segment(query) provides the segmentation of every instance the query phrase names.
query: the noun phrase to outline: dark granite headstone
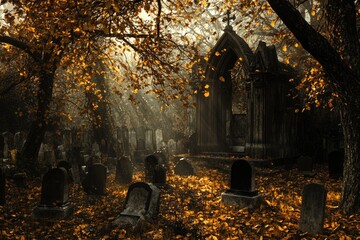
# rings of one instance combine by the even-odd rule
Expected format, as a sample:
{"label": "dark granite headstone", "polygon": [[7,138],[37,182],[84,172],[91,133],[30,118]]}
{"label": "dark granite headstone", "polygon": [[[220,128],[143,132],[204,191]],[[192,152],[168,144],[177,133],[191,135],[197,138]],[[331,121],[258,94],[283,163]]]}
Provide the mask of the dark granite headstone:
{"label": "dark granite headstone", "polygon": [[231,170],[230,189],[229,189],[222,193],[222,201],[226,204],[232,205],[236,205],[242,208],[254,208],[258,206],[260,202],[261,197],[255,187],[255,172],[253,167],[248,161],[244,160],[236,160],[232,165]]}
{"label": "dark granite headstone", "polygon": [[0,158],[4,158],[4,145],[5,147],[4,136],[3,138],[2,134],[0,134]]}
{"label": "dark granite headstone", "polygon": [[17,187],[26,188],[27,186],[27,176],[25,172],[21,172],[19,173],[15,173],[13,176],[14,183]]}
{"label": "dark granite headstone", "polygon": [[138,182],[129,186],[125,202],[125,208],[120,215],[112,224],[116,226],[126,227],[127,226],[136,226],[140,220],[147,220],[157,215],[159,210],[159,200],[160,192],[158,188],[154,185],[150,183]]}
{"label": "dark granite headstone", "polygon": [[194,175],[195,173],[194,167],[192,163],[187,159],[186,158],[182,158],[175,164],[174,168],[174,172],[176,175],[187,176]]}
{"label": "dark granite headstone", "polygon": [[71,170],[72,166],[71,165],[68,161],[62,160],[58,162],[57,166],[58,168],[62,168],[66,169],[68,176],[68,181],[69,183],[73,182],[72,172]]}
{"label": "dark granite headstone", "polygon": [[304,186],[302,197],[302,202],[301,211],[299,229],[304,232],[309,232],[313,234],[321,233],[323,229],[325,208],[326,202],[326,190],[323,184],[317,183],[310,183]]}
{"label": "dark granite headstone", "polygon": [[82,183],[84,190],[87,194],[100,195],[105,195],[106,193],[106,177],[107,171],[106,167],[102,164],[98,163],[96,163],[89,167],[88,172],[83,182]]}
{"label": "dark granite headstone", "polygon": [[152,183],[157,184],[165,184],[166,182],[166,171],[165,167],[161,166],[163,165],[157,164],[159,165],[156,165],[154,169],[154,173],[152,181]]}
{"label": "dark granite headstone", "polygon": [[297,163],[298,169],[304,176],[313,176],[314,174],[312,170],[313,170],[313,158],[308,156],[301,156],[297,159]]}
{"label": "dark granite headstone", "polygon": [[123,184],[127,184],[132,182],[133,174],[133,165],[131,161],[128,156],[124,156],[117,160],[116,165],[116,173],[115,178],[116,182]]}
{"label": "dark granite headstone", "polygon": [[5,203],[5,183],[6,181],[5,170],[4,168],[0,168],[0,205],[4,205]]}
{"label": "dark granite headstone", "polygon": [[72,214],[73,209],[72,205],[69,204],[68,199],[69,190],[68,181],[67,171],[63,168],[55,168],[48,171],[43,177],[42,182],[41,195],[41,199],[39,205],[33,209],[33,216],[36,218],[63,218],[68,216]]}
{"label": "dark granite headstone", "polygon": [[252,166],[248,161],[244,160],[238,160],[233,163],[231,169],[230,191],[232,192],[241,194],[246,195],[253,196],[257,194],[257,192],[255,189],[255,175],[254,170]]}
{"label": "dark granite headstone", "polygon": [[330,178],[337,179],[341,178],[343,174],[344,155],[344,151],[337,150],[332,152],[328,155],[328,166],[329,174]]}
{"label": "dark granite headstone", "polygon": [[144,165],[145,169],[145,181],[150,182],[152,182],[154,176],[155,166],[159,164],[159,160],[157,156],[155,155],[148,155],[145,159]]}

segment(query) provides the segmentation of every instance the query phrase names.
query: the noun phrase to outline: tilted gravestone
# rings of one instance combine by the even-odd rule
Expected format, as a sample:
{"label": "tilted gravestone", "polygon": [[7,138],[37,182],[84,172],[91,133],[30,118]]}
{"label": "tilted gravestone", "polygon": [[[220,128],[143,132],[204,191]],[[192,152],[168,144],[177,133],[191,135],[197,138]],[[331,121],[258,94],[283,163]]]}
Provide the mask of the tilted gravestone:
{"label": "tilted gravestone", "polygon": [[5,170],[4,168],[0,168],[0,205],[4,205],[6,201],[5,200],[5,187],[6,187],[5,185],[6,181]]}
{"label": "tilted gravestone", "polygon": [[103,164],[99,163],[95,163],[89,167],[88,172],[83,182],[82,183],[84,190],[87,194],[100,195],[105,195],[106,193],[106,178],[107,170],[105,166]]}
{"label": "tilted gravestone", "polygon": [[118,226],[125,227],[130,226],[134,227],[142,220],[147,220],[154,217],[158,214],[159,208],[159,202],[160,192],[158,188],[154,185],[150,183],[138,182],[129,186],[125,202],[125,209],[121,213],[117,219],[112,222],[112,226]]}
{"label": "tilted gravestone", "polygon": [[159,160],[157,156],[152,154],[147,156],[144,161],[145,173],[145,181],[150,182],[152,182],[154,176],[155,166],[159,164]]}
{"label": "tilted gravestone", "polygon": [[248,161],[244,160],[236,160],[232,165],[231,170],[230,189],[229,189],[222,193],[222,201],[226,204],[232,205],[236,205],[242,208],[248,207],[249,208],[253,208],[257,207],[260,202],[261,197],[255,187],[255,172],[253,167]]}
{"label": "tilted gravestone", "polygon": [[329,174],[330,178],[337,179],[341,178],[343,174],[344,155],[344,151],[337,150],[332,152],[328,155],[328,166]]}
{"label": "tilted gravestone", "polygon": [[128,156],[124,156],[117,160],[116,165],[116,170],[115,181],[122,184],[127,184],[132,182],[133,174],[133,165],[131,161]]}
{"label": "tilted gravestone", "polygon": [[326,200],[326,190],[323,184],[317,183],[310,183],[305,185],[302,195],[302,202],[301,211],[299,229],[304,232],[309,232],[313,234],[321,233],[323,229],[324,219]]}
{"label": "tilted gravestone", "polygon": [[308,156],[300,156],[297,160],[298,170],[305,176],[312,176],[314,175],[313,170],[313,158]]}
{"label": "tilted gravestone", "polygon": [[69,191],[67,171],[63,168],[55,168],[48,171],[43,177],[42,181],[41,196],[40,204],[33,209],[33,217],[43,219],[56,219],[63,218],[67,217],[71,215],[73,211],[73,206],[68,202],[68,198]]}
{"label": "tilted gravestone", "polygon": [[177,175],[183,176],[187,176],[194,175],[195,174],[195,170],[193,165],[190,160],[189,160],[185,158],[182,158],[175,164],[174,169],[174,173]]}

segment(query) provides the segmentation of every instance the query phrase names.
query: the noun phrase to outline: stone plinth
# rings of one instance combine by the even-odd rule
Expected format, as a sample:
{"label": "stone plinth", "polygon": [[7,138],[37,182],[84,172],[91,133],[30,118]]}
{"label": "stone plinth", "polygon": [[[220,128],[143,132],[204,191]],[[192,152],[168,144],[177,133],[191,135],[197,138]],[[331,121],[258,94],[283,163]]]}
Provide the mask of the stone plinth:
{"label": "stone plinth", "polygon": [[72,215],[73,211],[73,207],[70,203],[66,203],[66,204],[59,206],[53,206],[39,205],[34,208],[32,213],[33,218],[38,219],[61,219],[66,218]]}
{"label": "stone plinth", "polygon": [[241,208],[251,208],[249,209],[255,208],[260,204],[261,196],[256,191],[252,194],[243,194],[235,193],[230,190],[227,190],[221,194],[222,200],[225,204],[238,206]]}

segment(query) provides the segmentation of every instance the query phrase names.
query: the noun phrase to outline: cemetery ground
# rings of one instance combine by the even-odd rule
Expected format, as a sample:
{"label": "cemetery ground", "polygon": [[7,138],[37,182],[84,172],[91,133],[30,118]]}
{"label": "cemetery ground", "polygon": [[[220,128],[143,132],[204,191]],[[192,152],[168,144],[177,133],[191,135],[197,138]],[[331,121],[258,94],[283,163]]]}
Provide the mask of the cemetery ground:
{"label": "cemetery ground", "polygon": [[[229,187],[230,173],[228,164],[221,164],[215,169],[206,164],[206,160],[195,163],[196,175],[186,177],[174,175],[172,167],[167,173],[167,185],[161,187],[159,213],[156,218],[138,225],[136,229],[109,228],[109,224],[118,216],[123,209],[128,186],[119,184],[115,182],[114,168],[110,170],[107,180],[106,196],[97,196],[87,195],[80,185],[71,184],[69,201],[74,205],[74,214],[64,220],[52,221],[40,221],[32,219],[32,210],[40,200],[41,186],[41,178],[29,180],[27,188],[17,188],[11,180],[6,183],[7,193],[5,206],[0,206],[0,239],[149,239],[360,239],[360,215],[345,216],[337,209],[341,193],[341,180],[329,179],[326,167],[317,165],[315,177],[305,177],[296,169],[286,170],[281,167],[267,168],[256,168],[256,187],[263,199],[259,207],[253,210],[249,210],[227,205],[221,202],[221,193]],[[301,196],[304,185],[311,182],[324,183],[327,190],[327,196],[324,229],[323,233],[314,236],[298,231],[301,205]],[[144,180],[144,173],[139,165],[135,171],[133,182]]]}

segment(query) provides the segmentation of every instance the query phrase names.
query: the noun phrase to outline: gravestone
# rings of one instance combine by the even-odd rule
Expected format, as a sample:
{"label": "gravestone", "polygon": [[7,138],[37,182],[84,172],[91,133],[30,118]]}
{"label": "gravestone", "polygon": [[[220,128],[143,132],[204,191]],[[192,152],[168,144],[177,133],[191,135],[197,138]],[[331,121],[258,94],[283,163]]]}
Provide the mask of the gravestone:
{"label": "gravestone", "polygon": [[3,158],[4,158],[4,150],[5,144],[4,140],[5,140],[3,136],[2,135],[1,133],[0,136],[0,159]]}
{"label": "gravestone", "polygon": [[20,151],[24,142],[25,138],[25,136],[23,132],[16,132],[14,136],[14,148],[18,151]]}
{"label": "gravestone", "polygon": [[330,178],[337,179],[341,178],[343,174],[344,155],[344,152],[339,150],[338,150],[331,152],[328,156],[328,166],[329,174]]}
{"label": "gravestone", "polygon": [[40,204],[33,209],[33,217],[37,219],[59,219],[67,217],[71,215],[73,211],[73,207],[68,201],[68,197],[69,191],[67,171],[63,168],[55,168],[48,171],[43,177],[42,181],[41,196]]}
{"label": "gravestone", "polygon": [[177,175],[186,176],[195,175],[195,170],[193,165],[190,160],[189,160],[185,158],[182,158],[175,164],[174,169],[174,173]]}
{"label": "gravestone", "polygon": [[23,188],[26,188],[27,186],[27,176],[25,172],[21,172],[19,173],[15,173],[13,176],[13,178],[15,186]]}
{"label": "gravestone", "polygon": [[145,158],[144,162],[145,172],[145,181],[150,182],[154,181],[153,180],[155,168],[155,166],[159,164],[159,160],[157,156],[155,155],[149,155]]}
{"label": "gravestone", "polygon": [[82,159],[83,161],[81,154],[81,148],[79,147],[72,147],[72,148],[67,157],[68,160],[71,165],[71,169],[72,175],[73,178],[75,183],[81,183],[82,179],[82,177],[80,173],[80,169],[83,164]]}
{"label": "gravestone", "polygon": [[5,185],[6,181],[5,170],[4,168],[0,168],[0,205],[5,205],[5,187],[6,187]]}
{"label": "gravestone", "polygon": [[159,202],[160,192],[158,188],[154,185],[150,183],[138,182],[129,186],[125,202],[125,208],[120,214],[118,218],[112,222],[112,226],[129,227],[135,227],[141,221],[150,219],[154,217],[158,214],[159,208]]}
{"label": "gravestone", "polygon": [[154,149],[153,140],[153,131],[150,129],[146,129],[145,132],[145,149],[147,149],[151,151],[155,150]]}
{"label": "gravestone", "polygon": [[50,168],[55,166],[56,165],[56,161],[55,152],[52,150],[47,150],[43,152],[44,156],[44,159],[46,163]]}
{"label": "gravestone", "polygon": [[178,154],[182,154],[187,153],[187,148],[186,150],[185,144],[183,139],[181,139],[177,141],[176,144],[176,153]]}
{"label": "gravestone", "polygon": [[153,180],[152,178],[152,183],[156,184],[160,184],[161,185],[166,183],[166,168],[159,164],[157,164],[154,169]]}
{"label": "gravestone", "polygon": [[122,184],[127,184],[132,182],[133,174],[133,166],[131,161],[129,157],[125,156],[124,156],[117,160],[116,165],[116,170],[115,181]]}
{"label": "gravestone", "polygon": [[62,160],[58,162],[57,167],[59,168],[63,168],[67,171],[68,177],[68,183],[72,183],[73,181],[72,173],[71,168],[72,168],[71,164],[68,161]]}
{"label": "gravestone", "polygon": [[83,182],[82,183],[84,190],[87,194],[98,195],[105,195],[106,193],[106,178],[107,170],[105,166],[100,163],[96,163],[89,167],[88,172]]}
{"label": "gravestone", "polygon": [[163,140],[163,136],[162,131],[161,129],[156,129],[155,132],[155,138],[156,146],[156,150],[161,150]]}
{"label": "gravestone", "polygon": [[308,156],[301,156],[297,159],[297,163],[298,169],[304,176],[306,176],[310,177],[314,175],[313,168],[313,158]]}
{"label": "gravestone", "polygon": [[170,139],[168,142],[167,146],[169,154],[169,156],[172,156],[176,154],[177,150],[176,141],[174,139]]}
{"label": "gravestone", "polygon": [[249,208],[254,208],[258,206],[260,202],[261,197],[255,187],[255,174],[253,166],[249,162],[245,160],[236,160],[232,165],[231,170],[230,189],[229,189],[222,193],[222,201],[226,204],[232,205],[236,205],[242,208],[248,207]]}
{"label": "gravestone", "polygon": [[169,168],[169,160],[168,158],[165,150],[160,150],[153,153],[159,160],[159,164],[160,163],[166,167],[168,170]]}
{"label": "gravestone", "polygon": [[300,223],[299,225],[300,231],[313,233],[311,234],[321,233],[323,229],[324,219],[326,200],[326,190],[323,184],[317,183],[309,183],[304,186],[302,197],[302,202],[300,219]]}

